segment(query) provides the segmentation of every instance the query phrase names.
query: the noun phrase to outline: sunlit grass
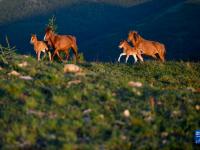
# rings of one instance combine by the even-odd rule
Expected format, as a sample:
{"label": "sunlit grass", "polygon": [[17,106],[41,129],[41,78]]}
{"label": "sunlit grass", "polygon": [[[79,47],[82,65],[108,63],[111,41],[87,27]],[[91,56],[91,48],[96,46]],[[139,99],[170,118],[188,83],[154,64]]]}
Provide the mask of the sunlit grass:
{"label": "sunlit grass", "polygon": [[[199,91],[200,85],[200,64],[187,62],[170,62],[162,63],[155,61],[150,61],[143,64],[128,64],[89,62],[78,64],[84,71],[80,74],[76,74],[64,73],[63,68],[65,63],[43,61],[37,62],[35,58],[15,55],[8,65],[1,63],[0,78],[0,149],[7,149],[19,148],[26,149],[30,148],[35,149],[119,149],[145,149],[149,148],[156,149],[164,148],[171,149],[190,149],[194,148],[193,142],[193,131],[199,128],[199,110],[198,110],[200,95]],[[9,75],[7,74],[13,70],[17,71],[20,75],[33,77],[33,80],[24,80],[19,78],[19,76]],[[130,86],[129,81],[142,83],[141,87]],[[19,67],[18,64],[23,62],[27,62],[27,67]],[[129,111],[131,115],[125,116],[124,114],[125,109]]]}

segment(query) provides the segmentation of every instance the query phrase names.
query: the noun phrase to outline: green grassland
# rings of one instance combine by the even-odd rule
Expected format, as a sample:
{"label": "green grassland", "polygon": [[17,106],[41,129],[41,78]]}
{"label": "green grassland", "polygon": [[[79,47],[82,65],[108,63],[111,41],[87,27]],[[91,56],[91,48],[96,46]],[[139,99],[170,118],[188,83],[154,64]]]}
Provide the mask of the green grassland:
{"label": "green grassland", "polygon": [[[191,149],[198,148],[194,145],[193,136],[195,130],[200,128],[199,111],[200,113],[200,64],[189,62],[171,62],[161,63],[157,61],[149,61],[142,64],[127,64],[92,62],[84,62],[77,64],[83,70],[78,73],[64,73],[63,68],[66,63],[44,61],[39,62],[31,56],[26,56],[15,54],[11,57],[7,57],[10,55],[4,55],[0,60],[0,149],[90,149],[111,150],[144,149]],[[7,75],[14,70],[24,76],[29,76],[29,78],[23,79],[18,76],[12,75]],[[143,83],[141,87],[133,86],[130,81]],[[18,65],[26,61],[26,66],[20,66]],[[130,113],[124,114],[125,110]]]}

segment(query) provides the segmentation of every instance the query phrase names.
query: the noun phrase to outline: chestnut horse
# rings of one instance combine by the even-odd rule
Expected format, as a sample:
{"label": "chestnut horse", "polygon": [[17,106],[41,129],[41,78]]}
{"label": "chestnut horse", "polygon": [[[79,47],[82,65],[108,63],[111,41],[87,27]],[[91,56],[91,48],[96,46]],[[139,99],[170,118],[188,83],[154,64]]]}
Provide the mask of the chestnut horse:
{"label": "chestnut horse", "polygon": [[126,55],[126,64],[129,58],[129,56],[133,56],[135,60],[135,64],[136,63],[138,59],[137,60],[137,56],[143,63],[143,59],[141,55],[141,52],[136,49],[135,48],[130,46],[128,42],[126,40],[122,40],[124,41],[120,42],[119,48],[123,49],[123,53],[121,53],[118,59],[118,62],[120,62],[121,57],[125,55]]}
{"label": "chestnut horse", "polygon": [[38,40],[36,35],[34,33],[31,37],[30,43],[33,44],[35,52],[36,52],[38,61],[40,61],[40,55],[42,51],[44,54],[44,59],[46,57],[46,53],[48,53],[49,57],[49,60],[51,60],[51,54],[49,49],[48,48],[48,47],[45,42],[41,41]]}
{"label": "chestnut horse", "polygon": [[49,27],[47,27],[46,32],[44,37],[44,41],[47,41],[48,45],[51,46],[54,50],[54,52],[52,56],[52,61],[54,58],[56,54],[61,62],[62,60],[62,59],[59,53],[59,51],[64,51],[66,54],[67,61],[69,58],[69,49],[72,49],[75,56],[76,56],[76,60],[80,59],[79,58],[78,53],[78,49],[76,41],[76,38],[74,36],[68,35],[59,35],[55,34],[51,28]]}
{"label": "chestnut horse", "polygon": [[143,52],[142,53],[142,54],[150,56],[156,59],[157,59],[156,53],[157,54],[158,54],[161,61],[164,62],[165,60],[165,53],[166,55],[165,45],[158,42],[147,40],[143,38],[135,31],[130,31],[128,37],[128,41],[131,41],[132,43],[136,48],[137,49]]}

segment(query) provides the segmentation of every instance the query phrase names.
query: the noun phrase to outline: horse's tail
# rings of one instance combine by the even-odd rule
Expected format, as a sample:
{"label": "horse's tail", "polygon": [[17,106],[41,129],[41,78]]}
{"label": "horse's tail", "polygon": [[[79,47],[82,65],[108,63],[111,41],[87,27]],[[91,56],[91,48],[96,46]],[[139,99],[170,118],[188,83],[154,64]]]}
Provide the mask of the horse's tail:
{"label": "horse's tail", "polygon": [[166,49],[164,44],[160,44],[159,48],[158,52],[159,50],[159,55],[161,60],[164,62],[165,60],[166,53]]}
{"label": "horse's tail", "polygon": [[164,62],[165,61],[165,57],[166,53],[165,45],[158,42],[153,42],[153,46],[154,45],[161,60],[162,61]]}
{"label": "horse's tail", "polygon": [[164,44],[163,43],[164,55],[163,53],[164,57],[166,57],[166,48]]}
{"label": "horse's tail", "polygon": [[77,60],[79,60],[80,56],[78,56],[78,50],[77,41],[75,36],[72,36],[72,46],[73,52],[75,55]]}

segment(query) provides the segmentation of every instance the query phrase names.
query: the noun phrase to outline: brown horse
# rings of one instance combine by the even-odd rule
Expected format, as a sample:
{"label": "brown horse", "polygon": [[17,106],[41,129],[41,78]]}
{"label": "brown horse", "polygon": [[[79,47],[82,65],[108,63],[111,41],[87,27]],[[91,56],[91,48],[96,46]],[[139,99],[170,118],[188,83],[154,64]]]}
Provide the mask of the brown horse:
{"label": "brown horse", "polygon": [[156,59],[157,59],[156,53],[157,55],[158,53],[160,60],[164,62],[165,60],[165,53],[166,55],[165,45],[158,42],[147,40],[143,38],[135,31],[130,31],[128,37],[128,41],[131,41],[132,43],[136,48],[137,49],[143,52],[142,53],[142,54],[150,56]]}
{"label": "brown horse", "polygon": [[135,48],[130,46],[128,42],[126,40],[122,40],[124,41],[120,42],[119,48],[123,49],[123,53],[121,53],[118,59],[118,62],[120,62],[121,57],[125,55],[127,56],[126,59],[126,63],[127,63],[129,56],[133,56],[135,60],[135,64],[136,63],[138,59],[137,60],[137,56],[143,63],[143,59],[141,55],[141,52],[136,49]]}
{"label": "brown horse", "polygon": [[54,47],[54,52],[52,57],[52,61],[54,58],[56,54],[61,62],[62,60],[62,59],[59,53],[60,51],[64,51],[66,54],[67,61],[69,58],[69,49],[72,49],[75,56],[76,56],[76,60],[80,59],[79,58],[78,53],[78,49],[76,41],[76,38],[74,36],[68,35],[59,35],[55,34],[51,28],[49,26],[46,30],[46,32],[44,37],[44,41],[47,41],[48,45],[52,47],[53,49]]}
{"label": "brown horse", "polygon": [[38,61],[40,61],[40,55],[42,51],[44,53],[44,57],[45,57],[47,52],[48,52],[49,58],[50,61],[51,59],[51,54],[48,48],[48,47],[45,42],[41,41],[38,41],[37,37],[34,33],[31,37],[30,43],[33,44],[35,52],[36,52]]}

